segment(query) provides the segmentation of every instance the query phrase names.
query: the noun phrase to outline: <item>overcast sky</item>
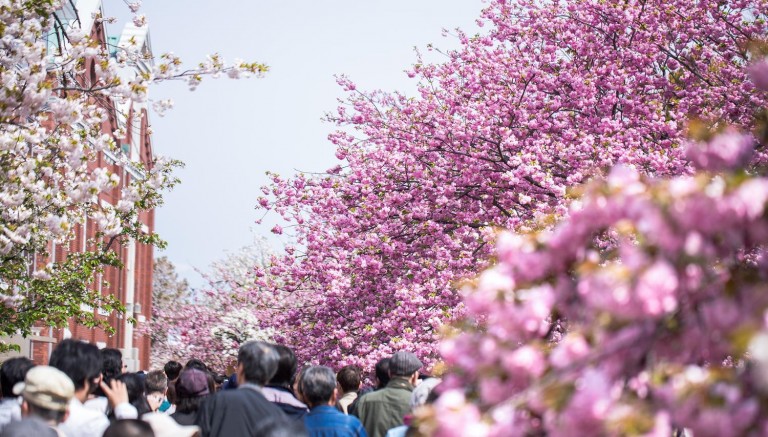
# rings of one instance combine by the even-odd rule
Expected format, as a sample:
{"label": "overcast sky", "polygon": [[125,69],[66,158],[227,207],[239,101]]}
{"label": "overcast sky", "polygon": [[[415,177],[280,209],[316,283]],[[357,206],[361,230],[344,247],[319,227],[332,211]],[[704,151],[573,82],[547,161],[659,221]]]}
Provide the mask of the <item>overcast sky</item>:
{"label": "overcast sky", "polygon": [[[334,127],[321,121],[323,114],[334,109],[343,92],[334,81],[334,74],[346,74],[363,90],[380,89],[413,92],[415,83],[402,72],[415,62],[414,46],[426,51],[428,42],[445,49],[457,46],[454,38],[441,36],[441,30],[459,28],[474,34],[476,21],[483,6],[483,0],[207,0],[144,0],[142,10],[148,18],[152,48],[156,56],[171,50],[189,64],[203,60],[207,54],[217,52],[229,60],[239,58],[267,63],[272,70],[262,79],[232,80],[207,80],[193,93],[182,83],[161,84],[150,91],[153,99],[173,98],[176,107],[163,117],[151,114],[154,152],[185,161],[186,168],[178,172],[183,183],[166,196],[166,204],[156,213],[156,230],[168,243],[168,248],[155,256],[166,255],[195,288],[203,284],[195,269],[204,271],[214,261],[252,242],[255,235],[265,235],[277,249],[282,243],[268,232],[278,219],[270,214],[261,226],[254,223],[261,214],[254,209],[262,186],[268,182],[264,172],[271,171],[287,176],[298,171],[322,171],[336,164],[333,145],[325,138]],[[106,16],[126,9],[122,0],[104,0]],[[107,30],[116,35],[122,28],[114,24]]]}

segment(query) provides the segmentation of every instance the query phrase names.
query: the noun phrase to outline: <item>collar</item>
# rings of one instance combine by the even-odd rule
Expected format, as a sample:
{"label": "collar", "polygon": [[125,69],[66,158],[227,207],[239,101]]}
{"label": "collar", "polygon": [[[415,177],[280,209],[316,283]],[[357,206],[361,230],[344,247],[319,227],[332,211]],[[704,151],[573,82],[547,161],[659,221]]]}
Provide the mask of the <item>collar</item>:
{"label": "collar", "polygon": [[386,386],[386,388],[405,389],[409,391],[413,391],[414,387],[406,378],[399,377],[395,377],[390,380]]}
{"label": "collar", "polygon": [[273,389],[273,390],[285,392],[293,394],[293,392],[289,389],[283,386],[275,385],[270,385],[268,384],[263,387],[266,388]]}
{"label": "collar", "polygon": [[249,389],[254,390],[261,393],[262,391],[262,387],[256,384],[246,382],[238,385],[238,389],[242,388],[245,389]]}
{"label": "collar", "polygon": [[292,392],[284,389],[269,387],[265,387],[261,390],[265,398],[271,402],[283,404],[306,410],[308,407],[294,396]]}
{"label": "collar", "polygon": [[310,410],[309,414],[319,414],[331,412],[338,412],[338,411],[335,407],[328,405],[320,405],[312,408]]}

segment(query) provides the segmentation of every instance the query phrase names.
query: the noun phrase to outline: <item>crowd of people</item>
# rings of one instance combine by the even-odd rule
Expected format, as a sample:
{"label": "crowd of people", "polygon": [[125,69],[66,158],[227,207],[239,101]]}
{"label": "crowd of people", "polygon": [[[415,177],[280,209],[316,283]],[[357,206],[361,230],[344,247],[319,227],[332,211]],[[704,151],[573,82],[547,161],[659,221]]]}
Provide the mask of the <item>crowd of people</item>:
{"label": "crowd of people", "polygon": [[378,362],[375,368],[375,387],[363,387],[364,374],[357,366],[344,366],[337,371],[325,366],[307,366],[300,369],[294,352],[287,346],[254,341],[243,344],[238,351],[236,372],[228,376],[215,372],[200,360],[192,359],[183,365],[176,361],[168,361],[162,370],[127,372],[119,349],[98,349],[95,345],[75,340],[63,340],[53,350],[48,365],[36,365],[25,357],[7,359],[0,367],[0,437],[56,436],[79,437],[210,437],[260,436],[271,437],[305,436],[312,437],[401,437],[419,434],[410,422],[411,411],[435,398],[440,379],[423,375],[423,364],[414,353],[400,351]]}

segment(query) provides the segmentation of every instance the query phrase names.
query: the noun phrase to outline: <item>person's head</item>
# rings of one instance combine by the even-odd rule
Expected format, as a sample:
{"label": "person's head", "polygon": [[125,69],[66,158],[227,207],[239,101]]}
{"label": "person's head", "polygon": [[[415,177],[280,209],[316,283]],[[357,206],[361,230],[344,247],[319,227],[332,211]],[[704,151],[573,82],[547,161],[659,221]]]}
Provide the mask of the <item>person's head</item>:
{"label": "person's head", "polygon": [[148,403],[152,411],[156,411],[162,404],[168,389],[168,380],[163,370],[155,370],[147,373],[144,378],[145,390],[145,395]]}
{"label": "person's head", "polygon": [[414,386],[418,377],[418,372],[423,365],[421,361],[413,353],[405,351],[398,351],[390,357],[389,368],[389,373],[391,378],[408,378]]}
{"label": "person's head", "polygon": [[0,367],[0,389],[2,393],[2,398],[12,398],[17,396],[13,394],[13,389],[16,384],[23,381],[27,373],[34,365],[32,361],[25,357],[16,357],[4,361]]}
{"label": "person's head", "polygon": [[361,371],[359,367],[351,365],[343,367],[337,374],[336,378],[340,388],[343,393],[357,392],[359,390],[361,383]]}
{"label": "person's head", "polygon": [[164,371],[168,379],[169,385],[168,383],[167,395],[168,401],[172,404],[176,404],[175,382],[178,378],[181,371],[182,371],[183,367],[179,362],[171,360],[167,362],[164,367]]}
{"label": "person's head", "polygon": [[227,376],[222,374],[216,373],[211,373],[210,375],[213,379],[215,386],[215,391],[218,391],[222,389],[224,384],[227,380]]}
{"label": "person's head", "polygon": [[293,377],[297,369],[297,361],[294,353],[291,348],[284,345],[272,345],[273,347],[279,355],[279,359],[276,373],[269,381],[269,385],[279,386],[288,388]]}
{"label": "person's head", "polygon": [[389,373],[389,368],[390,358],[383,358],[378,361],[375,366],[375,375],[378,382],[377,387],[381,388],[385,387],[388,383],[390,378]]}
{"label": "person's head", "polygon": [[322,405],[329,405],[335,403],[337,395],[336,380],[333,370],[325,366],[312,366],[304,371],[300,382],[301,392],[305,402],[310,408]]}
{"label": "person's head", "polygon": [[[128,367],[123,363],[121,350],[110,348],[105,348],[99,350],[102,365],[101,369],[102,379],[107,385],[118,376],[122,374]],[[99,386],[92,392],[98,396],[106,396]]]}
{"label": "person's head", "polygon": [[88,393],[96,389],[100,381],[101,369],[102,365],[99,350],[95,345],[71,339],[66,339],[59,343],[52,353],[49,362],[50,366],[55,367],[67,375],[73,382],[79,399],[84,402]]}
{"label": "person's head", "polygon": [[[188,361],[184,367],[184,369],[196,369],[200,370],[204,372],[210,376],[211,371],[209,367],[201,360],[194,358]],[[208,380],[209,390],[213,393],[216,389],[215,382],[211,376]]]}
{"label": "person's head", "polygon": [[433,403],[439,393],[434,389],[443,381],[439,378],[426,378],[419,385],[415,387],[411,395],[411,400],[410,404],[412,409],[415,409],[420,406]]}
{"label": "person's head", "polygon": [[267,343],[258,341],[249,341],[242,345],[239,350],[238,357],[238,380],[239,384],[249,383],[263,386],[270,380],[277,370],[279,355],[271,345]]}
{"label": "person's head", "polygon": [[192,368],[201,370],[207,372],[209,370],[207,366],[203,361],[199,359],[194,358],[192,359],[191,359],[186,363],[185,368]]}
{"label": "person's head", "polygon": [[137,409],[139,416],[146,413],[150,412],[151,408],[146,399],[146,390],[144,378],[135,373],[126,373],[114,378],[124,383],[128,392],[129,402],[132,405]]}
{"label": "person's head", "polygon": [[141,397],[145,393],[145,389],[144,380],[138,374],[134,373],[126,373],[120,375],[117,379],[125,384],[127,392],[128,392],[129,400],[132,403]]}
{"label": "person's head", "polygon": [[106,382],[110,381],[123,373],[124,368],[121,351],[113,348],[106,348],[99,350],[102,362],[102,374],[105,381]]}
{"label": "person's head", "polygon": [[75,391],[74,385],[68,376],[56,368],[48,366],[36,366],[28,371],[23,382],[16,383],[12,393],[22,397],[22,415],[36,417],[46,422],[56,425],[64,421],[66,417],[70,400],[74,397]]}
{"label": "person's head", "polygon": [[122,419],[111,423],[109,427],[104,431],[103,437],[155,437],[155,434],[149,424],[141,420],[135,419]]}
{"label": "person's head", "polygon": [[208,375],[203,371],[196,369],[185,369],[180,375],[175,384],[176,398],[176,411],[183,413],[189,413],[196,412],[202,403],[210,394],[208,382]]}
{"label": "person's head", "polygon": [[154,370],[156,371],[151,371],[147,374],[145,379],[146,391],[148,393],[156,393],[165,394],[166,390],[168,386],[168,379],[164,372],[160,370]]}
{"label": "person's head", "polygon": [[183,368],[179,362],[171,360],[166,363],[164,367],[164,371],[169,381],[173,381],[177,379],[179,375]]}

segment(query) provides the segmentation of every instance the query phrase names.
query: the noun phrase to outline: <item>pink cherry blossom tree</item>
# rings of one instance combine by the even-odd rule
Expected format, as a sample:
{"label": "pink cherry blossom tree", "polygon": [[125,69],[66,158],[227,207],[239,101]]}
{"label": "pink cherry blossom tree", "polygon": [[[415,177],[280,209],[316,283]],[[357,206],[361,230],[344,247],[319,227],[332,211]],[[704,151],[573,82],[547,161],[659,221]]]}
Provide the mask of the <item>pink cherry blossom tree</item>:
{"label": "pink cherry blossom tree", "polygon": [[[70,317],[85,325],[108,327],[105,320],[96,318],[93,309],[124,311],[115,296],[103,296],[93,283],[105,266],[120,266],[116,252],[128,240],[160,246],[164,244],[157,235],[144,232],[139,216],[162,204],[162,192],[178,182],[171,172],[178,162],[161,158],[141,159],[123,154],[118,145],[127,132],[105,132],[112,117],[134,117],[120,109],[146,102],[148,87],[164,80],[186,80],[193,89],[205,75],[258,76],[267,70],[263,64],[238,61],[228,65],[216,54],[192,69],[184,69],[180,60],[172,54],[163,54],[157,63],[145,62],[146,69],[132,67],[150,55],[132,40],[114,50],[103,43],[92,30],[108,19],[98,11],[80,16],[73,2],[54,0],[9,0],[0,5],[0,222],[0,336],[29,333],[33,324],[64,325]],[[67,245],[74,236],[75,228],[87,222],[97,226],[98,234],[84,245],[85,250],[71,253],[64,259],[52,259],[48,253],[52,244]],[[140,2],[130,3],[134,26],[146,25],[146,17],[138,14]],[[99,201],[106,193],[119,200],[113,204]],[[0,340],[0,351],[14,347]],[[156,102],[159,109],[170,107],[170,102]],[[118,189],[120,174],[125,173],[122,189]]]}
{"label": "pink cherry blossom tree", "polygon": [[[297,242],[267,268],[256,270],[263,278],[253,297],[267,290],[292,293],[302,305],[277,312],[273,318],[280,339],[296,347],[301,356],[336,365],[355,363],[370,366],[378,358],[399,349],[410,349],[428,361],[437,357],[436,343],[440,326],[462,317],[467,309],[455,284],[487,267],[494,256],[495,229],[500,227],[525,231],[568,212],[569,187],[580,184],[603,169],[619,163],[644,176],[688,174],[691,170],[684,152],[686,122],[693,117],[716,125],[735,124],[751,129],[753,111],[767,100],[745,73],[750,44],[766,36],[766,0],[576,0],[508,0],[491,2],[477,22],[485,28],[478,36],[457,32],[461,48],[445,53],[444,63],[417,63],[406,73],[418,80],[418,96],[361,91],[345,76],[338,79],[349,96],[329,119],[340,127],[330,138],[341,163],[323,175],[273,176],[259,205],[280,215],[287,223],[272,232],[291,234]],[[752,163],[764,163],[765,150],[758,149]],[[651,276],[666,274],[668,266],[658,265]],[[661,312],[671,304],[662,298],[656,305]],[[531,275],[541,268],[532,262]]]}
{"label": "pink cherry blossom tree", "polygon": [[[246,292],[255,289],[258,278],[254,275],[254,265],[265,268],[271,255],[271,250],[264,239],[256,239],[254,243],[239,250],[214,263],[205,278],[207,283],[199,290],[184,290],[182,298],[154,307],[152,320],[143,330],[153,338],[151,360],[154,367],[160,367],[169,360],[178,360],[184,362],[192,358],[200,359],[220,372],[224,372],[236,362],[238,347],[248,340],[272,341],[275,333],[266,322],[278,304],[277,299],[267,299],[264,294],[260,300],[247,299]],[[178,281],[171,281],[170,289],[174,290],[180,285]]]}
{"label": "pink cherry blossom tree", "polygon": [[[441,436],[573,436],[670,436],[673,429],[687,429],[697,437],[764,436],[768,430],[768,297],[766,293],[768,232],[768,180],[761,171],[745,170],[755,150],[768,144],[768,111],[762,110],[753,133],[719,125],[712,131],[696,127],[686,149],[698,172],[667,178],[645,176],[631,166],[617,165],[605,180],[588,184],[581,199],[571,204],[568,216],[554,227],[545,221],[524,233],[504,233],[498,240],[498,263],[462,288],[467,314],[440,348],[443,356],[455,372],[448,389],[432,410],[422,412],[423,433]],[[768,94],[768,85],[757,80],[768,73],[765,57],[752,66],[753,80]]]}

